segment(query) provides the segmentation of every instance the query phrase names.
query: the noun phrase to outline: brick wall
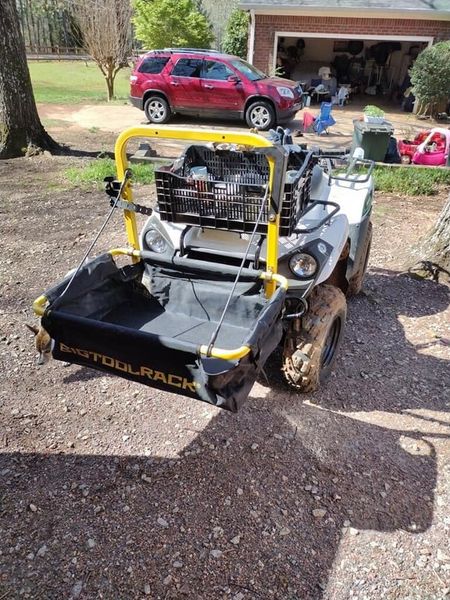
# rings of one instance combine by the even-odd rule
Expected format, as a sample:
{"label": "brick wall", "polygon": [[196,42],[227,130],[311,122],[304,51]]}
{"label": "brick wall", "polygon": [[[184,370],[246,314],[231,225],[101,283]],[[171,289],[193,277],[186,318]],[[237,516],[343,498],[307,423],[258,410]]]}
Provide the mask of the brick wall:
{"label": "brick wall", "polygon": [[435,41],[450,39],[450,21],[415,20],[411,19],[381,19],[336,17],[273,15],[255,15],[255,31],[254,64],[264,71],[272,70],[273,60],[274,37],[276,31],[283,31],[305,33],[321,33],[333,33],[359,35],[377,35],[427,36],[435,38]]}

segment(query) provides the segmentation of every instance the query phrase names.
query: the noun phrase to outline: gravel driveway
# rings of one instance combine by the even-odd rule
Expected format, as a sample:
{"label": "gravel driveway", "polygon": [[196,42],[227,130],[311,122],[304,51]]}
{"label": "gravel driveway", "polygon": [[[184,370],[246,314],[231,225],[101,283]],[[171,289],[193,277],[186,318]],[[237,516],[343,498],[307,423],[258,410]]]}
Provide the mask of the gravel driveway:
{"label": "gravel driveway", "polygon": [[[389,599],[434,600],[450,596],[450,481],[450,372],[449,289],[443,285],[414,280],[402,274],[408,248],[434,220],[445,196],[423,200],[378,196],[374,214],[374,246],[365,294],[351,301],[345,341],[330,384],[314,395],[299,396],[281,383],[275,358],[267,368],[270,384],[263,378],[254,388],[245,406],[236,416],[196,402],[78,367],[54,362],[39,368],[35,364],[32,340],[23,323],[32,322],[31,301],[76,263],[105,214],[107,203],[102,192],[66,190],[60,174],[71,158],[43,158],[3,161],[0,165],[2,257],[0,299],[0,599],[26,598],[53,599],[263,599],[298,600]],[[115,237],[111,228],[102,246],[119,245],[123,234],[118,214]]]}
{"label": "gravel driveway", "polygon": [[[120,133],[124,128],[148,124],[143,112],[125,102],[124,104],[85,104],[77,105],[39,104],[38,109],[41,118],[54,124],[65,134],[68,128],[75,130],[81,128],[89,130]],[[366,97],[361,97],[343,108],[333,107],[333,114],[337,124],[330,128],[328,135],[318,137],[315,133],[306,133],[302,139],[296,137],[294,141],[329,149],[339,149],[351,147],[354,128],[353,120],[362,118],[363,109],[368,102]],[[424,130],[424,122],[420,120],[413,114],[404,112],[398,107],[394,107],[388,103],[385,108],[388,120],[394,128],[395,136],[399,139],[413,139],[417,133]],[[188,117],[184,115],[175,115],[168,125],[184,128],[221,129],[231,129],[244,133],[249,131],[243,121],[235,120],[222,120],[192,117]],[[314,105],[297,113],[289,122],[284,124],[293,131],[301,129],[305,111],[317,116],[319,112],[319,105]]]}

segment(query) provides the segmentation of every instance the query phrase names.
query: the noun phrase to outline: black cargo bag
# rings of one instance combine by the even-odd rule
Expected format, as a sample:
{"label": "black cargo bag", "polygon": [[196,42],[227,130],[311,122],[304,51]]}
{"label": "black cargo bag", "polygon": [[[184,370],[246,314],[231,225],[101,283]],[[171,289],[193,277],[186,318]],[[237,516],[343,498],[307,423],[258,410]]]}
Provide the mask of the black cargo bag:
{"label": "black cargo bag", "polygon": [[[238,284],[214,346],[227,349],[248,345],[251,352],[239,360],[225,360],[200,356],[199,345],[208,345],[224,307],[232,285],[232,278],[218,272],[195,273],[162,264],[140,262],[119,268],[108,253],[86,262],[67,289],[69,277],[45,293],[50,304],[42,318],[42,324],[54,341],[52,354],[55,359],[90,367],[156,388],[208,402],[222,408],[235,412],[247,397],[264,363],[280,342],[282,335],[281,313],[284,305],[285,290],[278,289],[269,300],[265,299],[262,279],[254,278]],[[151,284],[146,286],[141,283],[144,269]]]}

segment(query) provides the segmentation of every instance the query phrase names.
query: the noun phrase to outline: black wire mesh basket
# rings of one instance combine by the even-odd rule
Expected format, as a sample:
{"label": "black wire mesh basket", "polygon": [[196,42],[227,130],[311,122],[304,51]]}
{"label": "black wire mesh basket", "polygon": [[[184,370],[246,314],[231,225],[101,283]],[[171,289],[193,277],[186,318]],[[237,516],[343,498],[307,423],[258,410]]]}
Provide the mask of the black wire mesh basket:
{"label": "black wire mesh basket", "polygon": [[[172,165],[159,168],[155,173],[158,206],[162,220],[210,228],[241,232],[252,232],[257,221],[269,176],[269,166],[265,156],[254,152],[227,150],[213,150],[205,146],[193,145],[187,148],[183,156]],[[291,182],[285,184],[280,215],[280,236],[288,236],[292,234],[300,215],[309,203],[312,170],[314,163],[311,152],[290,153],[287,170],[296,172]],[[258,233],[267,234],[268,201],[262,209],[262,216],[257,228]]]}

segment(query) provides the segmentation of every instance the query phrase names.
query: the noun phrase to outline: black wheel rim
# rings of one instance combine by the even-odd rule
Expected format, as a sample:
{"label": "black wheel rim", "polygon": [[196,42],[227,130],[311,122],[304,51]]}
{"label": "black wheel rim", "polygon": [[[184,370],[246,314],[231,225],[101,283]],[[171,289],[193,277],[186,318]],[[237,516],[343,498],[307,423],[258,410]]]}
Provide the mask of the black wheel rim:
{"label": "black wheel rim", "polygon": [[338,316],[333,322],[329,330],[324,346],[322,353],[321,360],[321,364],[322,368],[326,368],[332,363],[337,347],[340,336],[341,326],[341,320]]}

